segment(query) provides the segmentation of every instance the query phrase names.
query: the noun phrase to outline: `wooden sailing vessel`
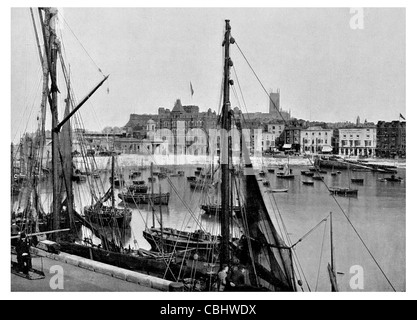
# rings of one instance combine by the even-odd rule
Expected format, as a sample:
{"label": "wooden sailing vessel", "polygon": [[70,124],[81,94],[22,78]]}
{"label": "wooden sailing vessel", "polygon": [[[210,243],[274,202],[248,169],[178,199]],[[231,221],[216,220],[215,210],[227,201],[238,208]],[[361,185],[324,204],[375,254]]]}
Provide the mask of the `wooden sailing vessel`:
{"label": "wooden sailing vessel", "polygon": [[[115,204],[114,189],[114,180],[115,162],[115,158],[113,154],[112,159],[112,165],[111,184],[110,188],[103,198],[99,200],[96,204],[89,206],[84,207],[84,217],[91,222],[100,226],[108,227],[112,227],[117,226],[121,228],[127,226],[131,219],[132,211],[126,207],[122,209],[116,208]],[[111,207],[103,204],[111,198]]]}

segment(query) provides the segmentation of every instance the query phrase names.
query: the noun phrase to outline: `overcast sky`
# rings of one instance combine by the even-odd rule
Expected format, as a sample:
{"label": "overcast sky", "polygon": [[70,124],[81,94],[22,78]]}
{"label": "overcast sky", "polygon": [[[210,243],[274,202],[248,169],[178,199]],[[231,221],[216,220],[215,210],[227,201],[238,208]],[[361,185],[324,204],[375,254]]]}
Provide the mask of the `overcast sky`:
{"label": "overcast sky", "polygon": [[[130,8],[64,8],[61,15],[62,36],[67,64],[71,65],[73,88],[79,100],[103,78],[95,64],[106,74],[110,74],[109,82],[102,87],[81,110],[85,127],[90,130],[101,130],[107,126],[124,126],[132,113],[157,113],[158,107],[172,108],[177,98],[181,98],[183,104],[196,104],[203,110],[210,108],[217,111],[219,107],[223,62],[221,46],[225,19],[231,19],[232,34],[268,91],[280,88],[282,97],[281,102],[284,109],[291,109],[293,116],[309,120],[338,121],[354,121],[359,114],[363,121],[397,120],[400,112],[406,117],[405,94],[405,9],[365,9],[364,30],[354,30],[350,28],[351,9],[286,9],[276,8],[244,9],[232,8],[228,9]],[[12,96],[12,139],[19,136],[27,126],[29,130],[35,128],[35,122],[28,122],[29,116],[36,120],[40,102],[40,63],[29,9],[11,9]],[[268,112],[268,98],[234,44],[230,50],[249,112]],[[190,81],[194,89],[194,97],[190,95]],[[237,100],[232,96],[232,106],[238,106]],[[66,92],[61,80],[60,92]],[[62,105],[64,96],[59,99]]]}

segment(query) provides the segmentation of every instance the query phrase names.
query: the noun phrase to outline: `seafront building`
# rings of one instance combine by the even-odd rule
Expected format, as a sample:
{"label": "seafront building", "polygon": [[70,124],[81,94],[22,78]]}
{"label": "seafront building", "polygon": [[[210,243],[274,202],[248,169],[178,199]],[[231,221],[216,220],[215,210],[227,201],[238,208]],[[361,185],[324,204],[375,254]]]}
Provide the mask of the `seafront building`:
{"label": "seafront building", "polygon": [[397,157],[406,158],[406,122],[394,121],[390,122],[380,121],[377,124],[377,145],[376,152],[378,157],[387,158],[393,158]]}
{"label": "seafront building", "polygon": [[332,129],[324,129],[321,127],[308,127],[310,128],[300,130],[301,136],[301,147],[300,152],[304,154],[332,153],[333,153],[334,148],[332,144],[334,144],[334,138],[333,134],[334,130]]}
{"label": "seafront building", "polygon": [[376,157],[377,135],[377,130],[376,126],[361,126],[363,127],[344,128],[339,130],[340,140],[339,155],[343,156]]}

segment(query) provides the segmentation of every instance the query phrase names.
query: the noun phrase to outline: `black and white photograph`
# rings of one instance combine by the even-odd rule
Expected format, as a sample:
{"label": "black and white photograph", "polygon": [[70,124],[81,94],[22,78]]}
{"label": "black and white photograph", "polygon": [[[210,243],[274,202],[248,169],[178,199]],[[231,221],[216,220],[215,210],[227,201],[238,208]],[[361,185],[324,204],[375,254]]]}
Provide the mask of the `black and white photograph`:
{"label": "black and white photograph", "polygon": [[[10,27],[10,57],[4,64],[10,68],[10,108],[10,116],[5,116],[4,160],[6,197],[10,204],[10,212],[3,211],[3,225],[10,229],[4,258],[10,261],[10,273],[6,269],[9,295],[41,292],[53,297],[58,292],[155,294],[165,292],[165,299],[191,293],[194,298],[208,294],[211,299],[233,298],[236,293],[275,299],[284,293],[340,294],[401,293],[408,292],[407,261],[407,227],[411,221],[406,217],[407,153],[407,103],[406,24],[408,9],[399,3],[397,7],[281,7],[263,6],[243,7],[131,6],[77,6],[35,7],[29,3],[25,6],[9,7]],[[167,306],[156,313],[163,315],[221,314],[222,310],[211,307],[190,310]],[[255,306],[240,306],[237,314],[255,313]]]}

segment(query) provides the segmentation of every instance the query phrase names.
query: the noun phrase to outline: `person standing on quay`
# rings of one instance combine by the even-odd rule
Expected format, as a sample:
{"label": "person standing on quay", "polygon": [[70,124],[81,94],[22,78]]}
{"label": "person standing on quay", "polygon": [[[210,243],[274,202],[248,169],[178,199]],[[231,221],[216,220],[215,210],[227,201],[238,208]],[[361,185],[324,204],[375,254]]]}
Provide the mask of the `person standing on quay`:
{"label": "person standing on quay", "polygon": [[227,265],[223,265],[222,268],[222,269],[218,274],[218,291],[221,292],[225,291],[227,284],[227,280],[228,276],[229,268]]}

